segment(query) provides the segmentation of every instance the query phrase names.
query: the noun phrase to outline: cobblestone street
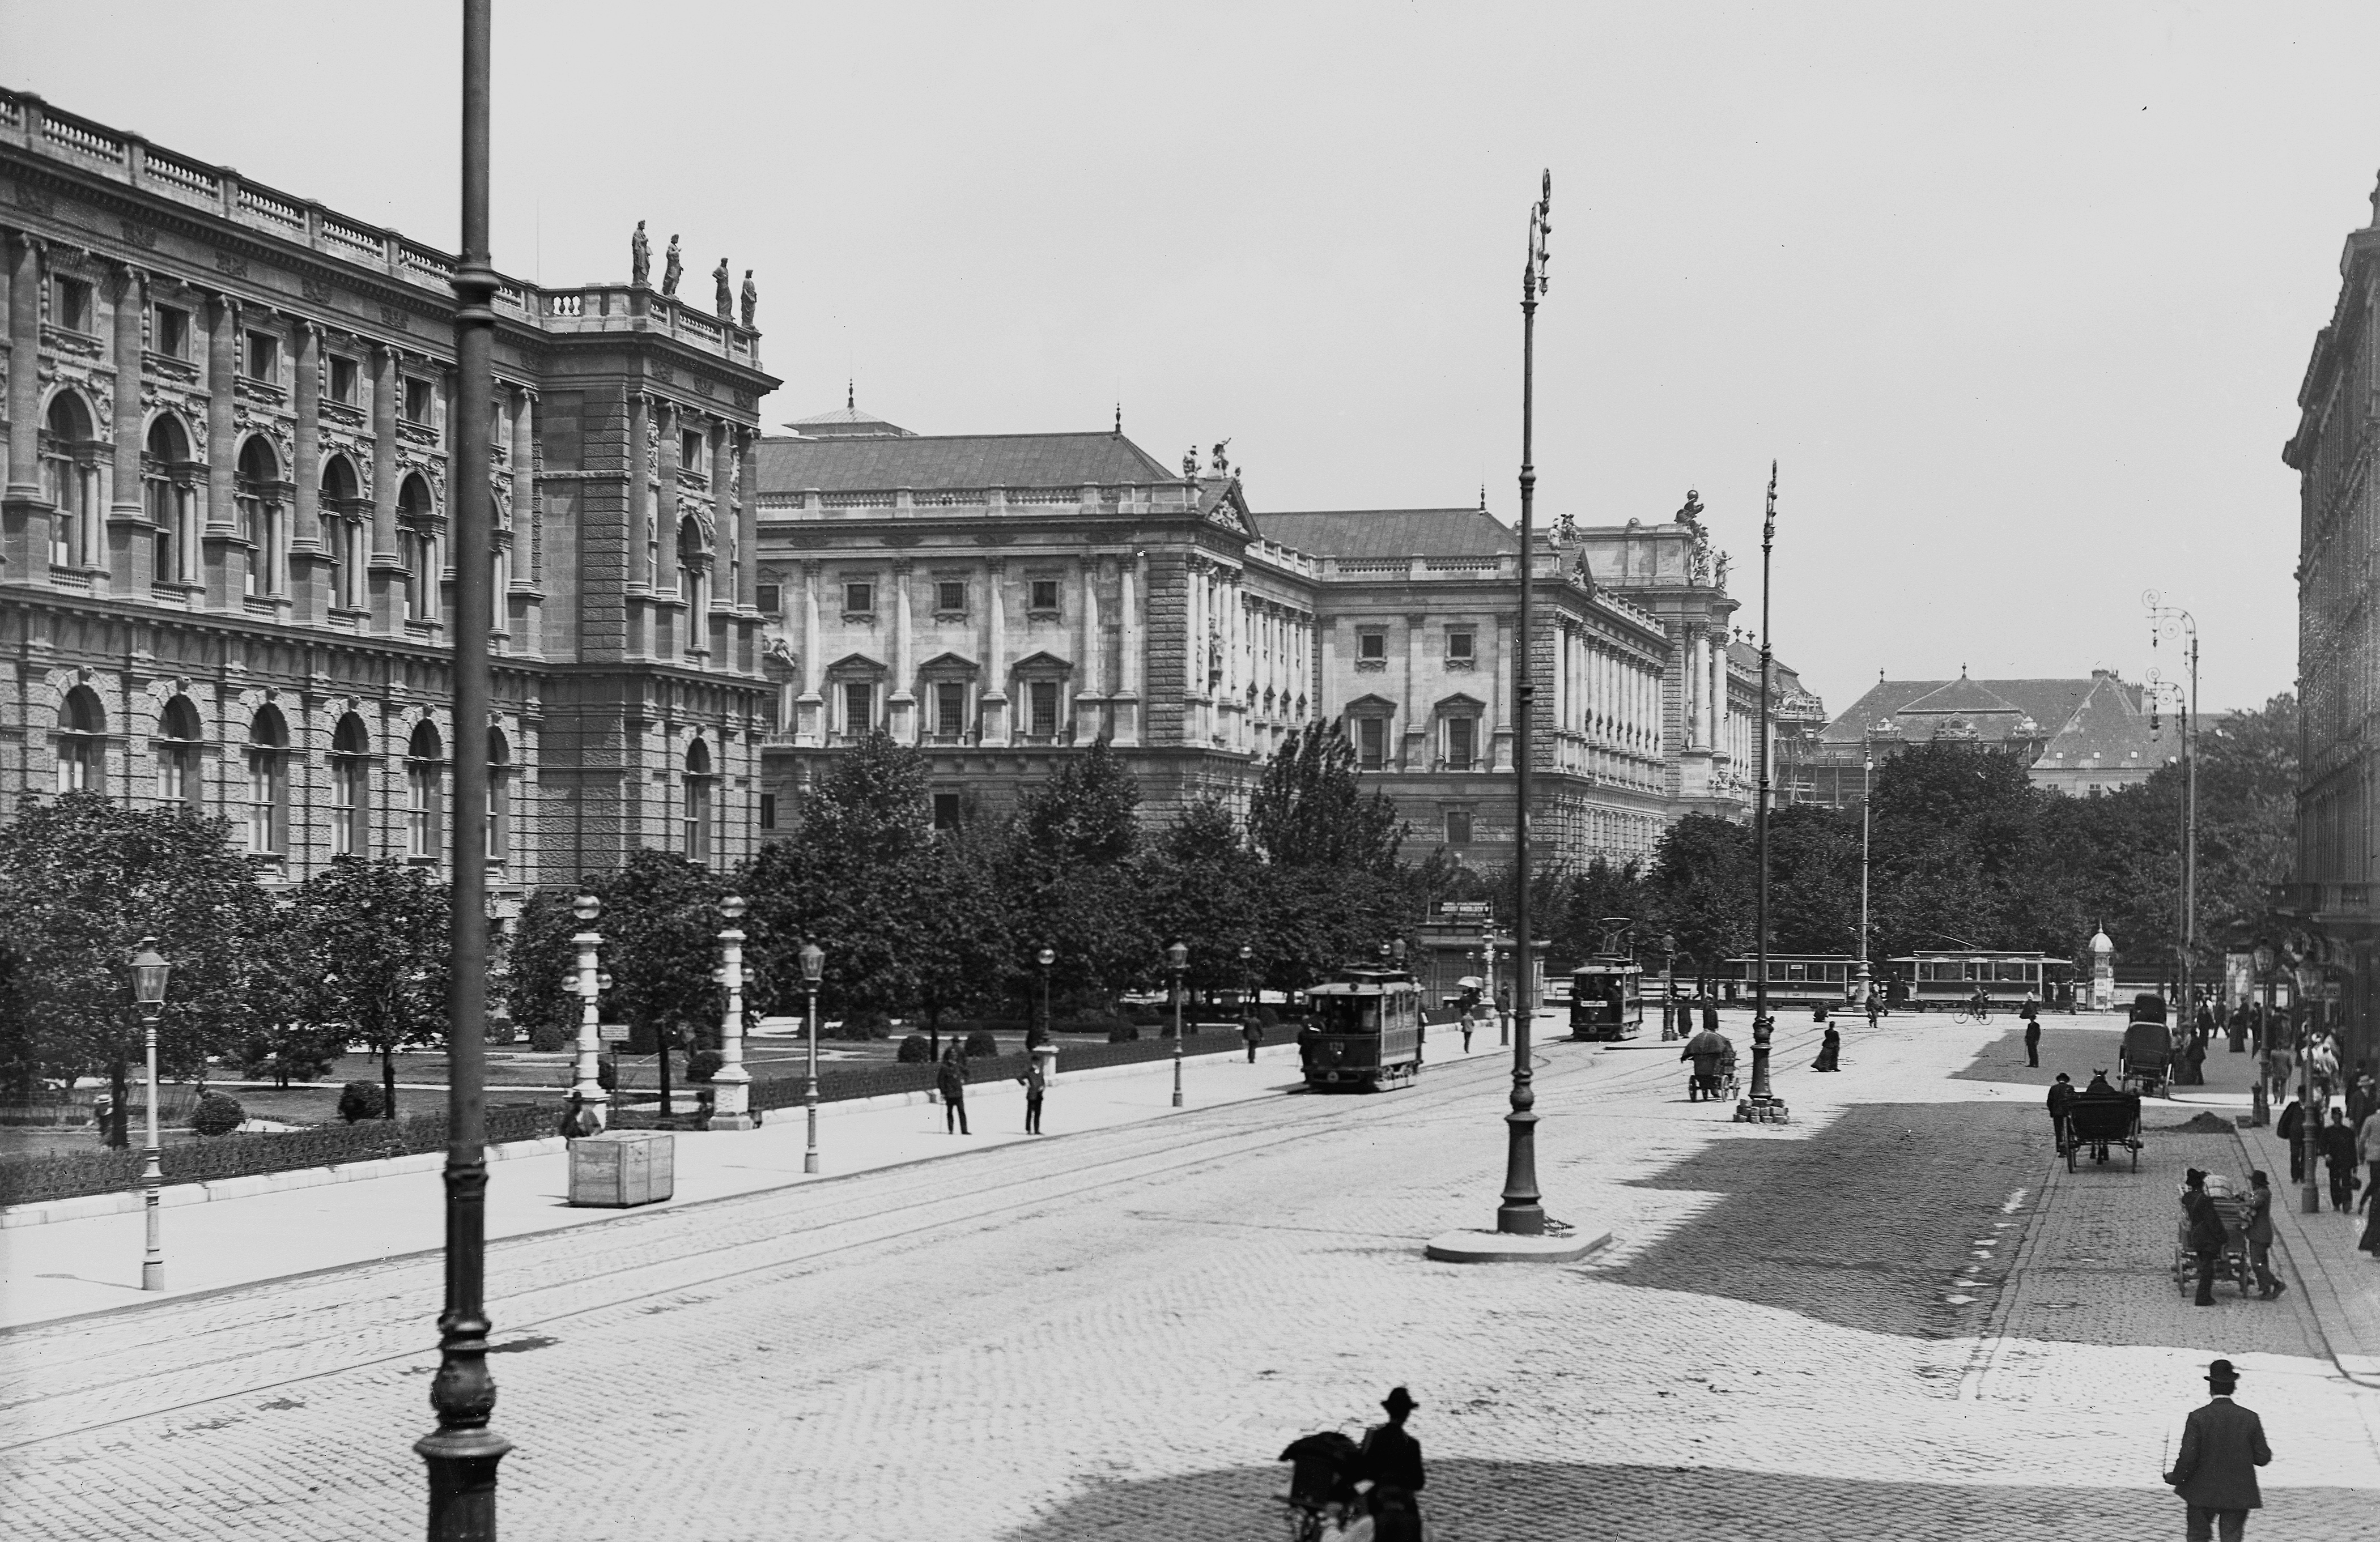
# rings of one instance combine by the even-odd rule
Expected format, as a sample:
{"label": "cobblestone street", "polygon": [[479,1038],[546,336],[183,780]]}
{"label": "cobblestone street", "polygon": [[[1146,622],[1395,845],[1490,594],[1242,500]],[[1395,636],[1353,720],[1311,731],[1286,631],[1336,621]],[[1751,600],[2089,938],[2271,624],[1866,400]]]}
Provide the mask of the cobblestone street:
{"label": "cobblestone street", "polygon": [[[2134,1537],[2180,1532],[2180,1508],[2155,1478],[2214,1354],[2240,1361],[2276,1451],[2256,1529],[2308,1539],[2369,1536],[2380,1490],[2380,1398],[2336,1374],[2304,1306],[2307,1293],[2195,1311],[2165,1274],[2181,1167],[2240,1167],[2234,1137],[2159,1132],[2189,1112],[2155,1104],[2140,1171],[2053,1166],[2038,1095],[1997,1029],[1899,1018],[1846,1031],[1843,1075],[1808,1075],[1812,1026],[1779,1029],[1777,1078],[1795,1123],[1752,1128],[1685,1098],[1675,1044],[1548,1045],[1539,1053],[1540,1169],[1550,1213],[1616,1240],[1585,1265],[1459,1267],[1423,1259],[1424,1237],[1489,1220],[1502,1176],[1505,1062],[1491,1051],[1433,1066],[1417,1089],[1377,1098],[1277,1098],[507,1240],[491,1250],[502,1431],[519,1445],[502,1471],[507,1538],[1214,1538],[1277,1536],[1278,1450],[1302,1433],[1364,1424],[1390,1384],[1413,1388],[1440,1537]],[[47,1537],[417,1536],[438,1267],[412,1258],[188,1298],[0,1335],[0,1466],[17,1534]],[[2059,1030],[2066,1065],[2098,1047],[2081,1027]]]}

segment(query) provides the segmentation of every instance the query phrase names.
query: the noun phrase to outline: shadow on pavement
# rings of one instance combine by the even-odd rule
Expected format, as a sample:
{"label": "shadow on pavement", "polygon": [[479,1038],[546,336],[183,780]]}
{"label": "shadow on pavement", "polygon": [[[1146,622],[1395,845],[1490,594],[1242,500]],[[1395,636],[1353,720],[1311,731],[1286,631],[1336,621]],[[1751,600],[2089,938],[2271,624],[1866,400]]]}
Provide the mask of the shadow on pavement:
{"label": "shadow on pavement", "polygon": [[[2121,1489],[1852,1480],[1721,1468],[1464,1461],[1431,1462],[1425,1507],[1437,1542],[1519,1542],[1592,1536],[1601,1542],[1670,1542],[1688,1537],[1735,1539],[1771,1536],[1914,1539],[2126,1538],[2180,1535],[2184,1507],[2161,1487]],[[1045,1517],[1002,1534],[1004,1542],[1199,1542],[1281,1535],[1282,1508],[1269,1496],[1286,1490],[1287,1466],[1271,1464],[1099,1485],[1058,1504]],[[2253,1530],[2301,1538],[2369,1536],[2374,1496],[2367,1489],[2267,1487]]]}
{"label": "shadow on pavement", "polygon": [[2094,1069],[2107,1069],[2112,1080],[2118,1070],[2118,1054],[2122,1043],[2121,1025],[2106,1029],[2058,1026],[2045,1019],[2040,1049],[2041,1066],[2027,1066],[2021,1024],[2012,1023],[2010,1030],[1982,1048],[1969,1064],[1953,1073],[1952,1079],[2023,1084],[2046,1088],[2061,1070],[2068,1074],[2078,1087],[2087,1083]]}
{"label": "shadow on pavement", "polygon": [[1859,1104],[1808,1139],[1724,1138],[1637,1184],[1639,1187],[1717,1192],[1721,1197],[1710,1208],[1598,1277],[1630,1285],[1715,1295],[1790,1310],[1838,1327],[1927,1339],[1952,1337],[1973,1330],[1973,1316],[1944,1302],[1945,1285],[1965,1263],[1978,1225],[1989,1225],[2013,1189],[2038,1188],[2047,1157],[2046,1117],[2025,1104]]}

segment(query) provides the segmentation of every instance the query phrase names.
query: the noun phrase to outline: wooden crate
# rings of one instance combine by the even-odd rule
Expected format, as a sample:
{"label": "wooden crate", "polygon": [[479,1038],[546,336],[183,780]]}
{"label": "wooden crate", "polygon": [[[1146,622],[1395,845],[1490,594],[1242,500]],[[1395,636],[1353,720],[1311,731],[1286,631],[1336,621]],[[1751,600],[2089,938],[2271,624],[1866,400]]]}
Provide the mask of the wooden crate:
{"label": "wooden crate", "polygon": [[624,1208],[668,1200],[674,1194],[674,1135],[664,1131],[608,1131],[570,1141],[569,1203],[574,1206]]}

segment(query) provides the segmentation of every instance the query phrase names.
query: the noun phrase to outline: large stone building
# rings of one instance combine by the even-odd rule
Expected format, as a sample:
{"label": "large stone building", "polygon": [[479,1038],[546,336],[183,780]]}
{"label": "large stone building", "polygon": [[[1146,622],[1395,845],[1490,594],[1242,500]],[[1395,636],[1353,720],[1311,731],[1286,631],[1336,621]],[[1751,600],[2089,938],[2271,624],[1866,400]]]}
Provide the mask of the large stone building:
{"label": "large stone building", "polygon": [[[1481,508],[1266,513],[1220,456],[1171,470],[1114,430],[1084,433],[924,437],[861,412],[850,402],[760,447],[759,592],[779,704],[764,771],[771,821],[792,821],[802,795],[852,736],[880,727],[929,754],[939,817],[957,819],[970,797],[999,807],[1094,739],[1106,738],[1129,762],[1157,816],[1202,795],[1243,803],[1265,757],[1305,722],[1335,719],[1424,843],[1479,863],[1509,858],[1512,843],[1517,535]],[[1558,861],[1641,858],[1682,810],[1741,815],[1751,804],[1757,691],[1757,656],[1728,643],[1731,600],[1692,504],[1678,520],[1545,534],[1536,554],[1539,624],[1530,654],[1536,689],[1537,849]]]}
{"label": "large stone building", "polygon": [[2380,917],[2373,900],[2380,856],[2374,852],[2375,804],[2380,802],[2380,724],[2374,720],[2380,704],[2380,579],[2374,579],[2374,552],[2380,538],[2380,491],[2375,491],[2375,453],[2380,447],[2380,190],[2374,190],[2373,225],[2349,233],[2340,260],[2341,284],[2331,320],[2318,334],[2298,394],[2299,427],[2283,450],[2283,461],[2299,475],[2299,676],[2302,735],[2294,873],[2275,893],[2276,923],[2267,938],[2301,957],[2318,998],[2332,1001],[2351,1038],[2350,1059],[2375,1052],[2374,966],[2380,962]]}
{"label": "large stone building", "polygon": [[[274,880],[297,880],[342,853],[443,860],[447,769],[456,754],[486,754],[496,769],[488,861],[500,897],[613,865],[638,844],[726,862],[755,847],[760,747],[771,705],[756,600],[757,401],[777,382],[761,369],[757,332],[635,281],[555,289],[505,278],[497,299],[495,449],[486,469],[453,467],[452,256],[20,94],[0,92],[0,292],[6,303],[6,495],[0,505],[0,800],[87,787],[136,805],[228,815]],[[453,722],[449,677],[455,566],[490,563],[497,589],[495,708],[485,724]],[[498,527],[490,551],[454,551],[447,503],[456,475],[491,477]]]}
{"label": "large stone building", "polygon": [[1912,745],[1952,742],[2022,759],[2034,784],[2070,795],[2092,795],[2143,782],[2180,747],[2178,724],[2158,724],[2139,685],[2124,682],[2112,671],[2095,669],[2087,678],[1970,679],[1878,681],[1852,706],[1815,733],[1783,742],[1799,798],[1838,807],[1856,807],[1864,798],[1864,767],[1871,750],[1877,763]]}

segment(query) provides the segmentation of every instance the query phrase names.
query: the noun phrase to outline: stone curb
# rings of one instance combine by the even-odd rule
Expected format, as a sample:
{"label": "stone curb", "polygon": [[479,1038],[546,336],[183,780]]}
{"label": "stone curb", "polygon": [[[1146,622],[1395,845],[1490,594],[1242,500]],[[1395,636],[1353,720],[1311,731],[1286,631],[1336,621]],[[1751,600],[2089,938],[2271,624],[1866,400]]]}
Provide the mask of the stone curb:
{"label": "stone curb", "polygon": [[[443,1150],[205,1182],[167,1184],[161,1189],[161,1207],[174,1208],[268,1193],[443,1170]],[[142,1210],[144,1193],[135,1189],[0,1208],[0,1230]],[[554,1154],[566,1149],[567,1140],[558,1135],[486,1147],[488,1160],[498,1161]],[[1153,1061],[1067,1073],[1062,1068],[1052,1087],[1125,1075],[1170,1064],[1169,1057]],[[821,1109],[863,1109],[923,1104],[929,1095],[922,1091],[822,1102]],[[1261,1046],[1258,1060],[1295,1055],[1295,1045]],[[1184,1056],[1184,1066],[1244,1050]],[[796,1115],[804,1105],[794,1104],[768,1111],[780,1119]]]}

